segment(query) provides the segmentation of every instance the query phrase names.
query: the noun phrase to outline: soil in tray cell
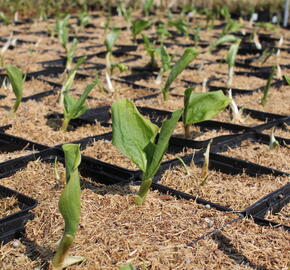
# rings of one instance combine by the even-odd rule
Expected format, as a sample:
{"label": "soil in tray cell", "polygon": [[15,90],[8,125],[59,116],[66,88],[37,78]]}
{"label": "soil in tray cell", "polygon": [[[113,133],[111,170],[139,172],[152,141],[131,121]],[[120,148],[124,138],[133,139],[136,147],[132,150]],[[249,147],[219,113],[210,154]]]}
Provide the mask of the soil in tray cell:
{"label": "soil in tray cell", "polygon": [[[82,154],[114,165],[117,166],[132,170],[137,170],[138,168],[130,159],[122,154],[111,142],[112,141],[104,140],[97,140],[99,141],[94,141],[91,145],[87,146],[82,152]],[[172,153],[168,152],[164,155],[163,161],[171,160],[177,157],[179,157],[187,155],[194,153],[194,149],[190,148],[185,148],[181,151],[176,153]]]}
{"label": "soil in tray cell", "polygon": [[165,171],[159,183],[181,191],[210,201],[236,210],[242,210],[264,196],[288,183],[290,177],[275,177],[271,175],[265,175],[257,177],[252,177],[245,174],[235,175],[231,175],[214,170],[210,170],[208,177],[204,185],[201,184],[203,180],[201,177],[202,169],[192,164],[186,167],[190,174],[187,173],[184,167],[180,166],[174,167],[169,170]]}
{"label": "soil in tray cell", "polygon": [[260,104],[263,96],[263,92],[257,92],[249,96],[237,96],[236,95],[235,100],[238,105],[238,106],[245,107],[251,109],[268,112],[271,113],[285,115],[290,115],[290,86],[283,86],[278,90],[271,88],[269,90],[268,100],[265,106],[263,106]]}
{"label": "soil in tray cell", "polygon": [[290,173],[290,149],[287,147],[278,147],[274,149],[270,149],[269,145],[264,144],[248,140],[242,141],[240,146],[235,148],[231,148],[221,154],[248,161],[264,166]]}
{"label": "soil in tray cell", "polygon": [[285,205],[278,213],[274,214],[270,212],[267,213],[265,217],[265,219],[269,220],[285,225],[290,226],[290,203],[289,203]]}
{"label": "soil in tray cell", "polygon": [[[225,213],[196,204],[194,201],[178,200],[168,195],[163,195],[156,191],[149,191],[145,204],[139,207],[133,204],[134,195],[138,187],[129,185],[117,185],[107,186],[95,183],[86,177],[87,183],[82,184],[81,205],[81,216],[80,227],[70,252],[72,256],[85,256],[86,262],[69,268],[72,269],[102,269],[107,270],[116,269],[129,260],[137,267],[145,266],[149,269],[192,269],[192,265],[198,263],[201,259],[195,255],[200,253],[199,249],[187,246],[189,242],[216,228],[220,228],[237,216],[232,213]],[[0,265],[3,270],[16,270],[21,265],[25,264],[28,269],[33,269],[50,261],[58,245],[58,241],[63,235],[64,222],[58,210],[58,202],[63,186],[54,176],[54,166],[38,161],[29,163],[27,168],[15,173],[13,176],[2,179],[2,183],[8,186],[35,198],[40,202],[34,210],[35,218],[26,224],[26,238],[22,240],[19,247],[13,248],[8,244],[0,247],[0,254],[2,258]],[[215,254],[216,247],[205,244],[201,248],[208,251],[205,257],[211,254],[206,266],[216,266],[216,256],[222,256],[231,266],[236,265],[220,252]],[[37,255],[34,259],[28,258],[26,248]],[[64,168],[59,166],[60,173],[64,174]]]}
{"label": "soil in tray cell", "polygon": [[[226,226],[221,232],[217,232],[212,238],[214,242],[218,244],[218,249],[226,254],[234,261],[242,266],[247,266],[252,269],[259,269],[264,270],[268,269],[287,270],[289,266],[289,255],[290,253],[289,248],[290,234],[281,228],[277,228],[266,226],[260,226],[256,224],[251,220],[243,219],[229,226]],[[229,267],[224,269],[230,269]]]}
{"label": "soil in tray cell", "polygon": [[24,150],[19,151],[9,152],[1,152],[0,150],[0,163],[3,162],[14,159],[20,157],[32,154],[36,151],[32,151],[23,149]]}
{"label": "soil in tray cell", "polygon": [[10,117],[8,123],[13,126],[4,132],[16,136],[21,137],[25,139],[42,144],[51,146],[59,144],[71,142],[85,137],[98,135],[106,132],[110,132],[112,128],[107,128],[102,126],[97,122],[93,125],[88,124],[76,127],[69,126],[68,132],[61,131],[60,127],[62,123],[62,119],[47,119],[47,115],[52,112],[42,103],[38,103],[34,101],[28,101],[28,102],[21,104],[22,108],[21,113],[17,112],[16,116]]}
{"label": "soil in tray cell", "polygon": [[0,219],[1,219],[7,216],[15,213],[21,210],[19,207],[17,198],[13,197],[0,197]]}

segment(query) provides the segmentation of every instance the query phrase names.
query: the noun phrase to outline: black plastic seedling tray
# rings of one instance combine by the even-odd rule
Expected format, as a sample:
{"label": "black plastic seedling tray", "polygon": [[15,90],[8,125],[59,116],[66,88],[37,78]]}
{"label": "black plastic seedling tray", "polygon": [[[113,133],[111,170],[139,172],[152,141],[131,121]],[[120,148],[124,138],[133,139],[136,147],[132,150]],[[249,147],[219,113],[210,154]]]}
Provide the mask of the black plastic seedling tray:
{"label": "black plastic seedling tray", "polygon": [[[279,176],[288,175],[287,173],[277,170],[262,166],[249,162],[238,159],[225,156],[215,153],[210,153],[210,162],[209,169],[212,170],[219,171],[223,173],[235,176],[239,174],[245,173],[251,177],[255,177],[263,175],[268,175]],[[245,209],[233,209],[229,207],[223,205],[219,202],[213,202],[194,195],[179,191],[162,184],[159,186],[157,185],[156,188],[165,193],[168,192],[168,193],[181,198],[188,199],[198,200],[202,204],[208,204],[213,207],[219,210],[224,211],[231,211],[246,215],[254,212],[255,206],[250,206]],[[202,167],[204,158],[200,151],[194,158],[188,156],[183,158],[184,163],[187,165],[194,161],[195,165],[200,167]],[[157,184],[160,180],[163,174],[169,167],[161,167],[160,169],[154,178],[153,182]],[[268,205],[259,204],[258,211],[266,211]],[[172,163],[169,168],[174,168],[176,165],[181,166],[181,164],[176,163]]]}
{"label": "black plastic seedling tray", "polygon": [[[133,175],[128,172],[127,171],[112,165],[96,160],[92,158],[82,156],[81,163],[79,167],[80,174],[84,177],[90,177],[94,181],[104,184],[108,185],[115,184],[120,184],[129,182],[133,179]],[[39,159],[45,162],[50,163],[54,163],[56,159],[60,162],[64,164],[64,154],[61,148],[49,148],[45,150],[29,155],[16,159],[0,163],[0,178],[7,177],[13,175],[17,171],[26,167],[29,162],[34,161]]]}
{"label": "black plastic seedling tray", "polygon": [[1,218],[0,221],[0,244],[4,244],[20,236],[20,234],[24,231],[24,227],[28,220],[33,218],[33,215],[28,211],[36,207],[37,201],[27,196],[17,192],[4,186],[0,185],[0,199],[9,197],[13,197],[17,199],[17,206],[21,209],[14,213]]}

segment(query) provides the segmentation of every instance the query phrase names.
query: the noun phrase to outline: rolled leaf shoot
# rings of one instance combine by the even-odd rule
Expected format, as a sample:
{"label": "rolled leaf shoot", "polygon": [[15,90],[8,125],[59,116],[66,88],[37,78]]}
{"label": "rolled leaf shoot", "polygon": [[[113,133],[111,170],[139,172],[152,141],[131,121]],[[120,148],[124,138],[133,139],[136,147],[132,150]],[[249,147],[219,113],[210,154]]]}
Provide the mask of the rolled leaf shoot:
{"label": "rolled leaf shoot", "polygon": [[138,19],[132,22],[132,27],[131,29],[134,41],[136,41],[137,36],[145,29],[149,27],[151,24],[151,22],[146,20],[140,19]]}
{"label": "rolled leaf shoot", "polygon": [[64,233],[56,253],[52,261],[53,269],[60,270],[65,268],[73,264],[78,263],[86,259],[79,256],[69,257],[68,252],[74,241],[77,231],[79,224],[81,207],[80,194],[81,196],[80,182],[78,170],[78,165],[79,167],[81,161],[80,146],[75,144],[68,144],[62,146],[64,153],[65,157],[66,177],[66,184],[59,201],[59,208],[60,212],[64,219],[65,223]]}
{"label": "rolled leaf shoot", "polygon": [[23,95],[23,86],[25,79],[25,77],[23,73],[20,69],[15,66],[11,65],[7,65],[6,68],[7,75],[11,85],[16,98],[16,100],[13,106],[11,112],[15,114],[21,102]]}
{"label": "rolled leaf shoot", "polygon": [[278,148],[280,145],[278,141],[276,139],[274,135],[275,129],[275,127],[273,127],[271,132],[270,137],[269,146],[270,150],[274,150]]}
{"label": "rolled leaf shoot", "polygon": [[202,182],[201,181],[200,186],[206,185],[205,184],[208,179],[209,175],[209,161],[210,149],[212,142],[212,140],[211,139],[207,146],[207,148],[204,154],[204,160],[202,170],[201,176]]}
{"label": "rolled leaf shoot", "polygon": [[230,87],[232,84],[232,82],[234,74],[234,70],[235,62],[241,40],[239,39],[233,44],[232,44],[226,57],[226,61],[228,65],[228,76],[227,87]]}
{"label": "rolled leaf shoot", "polygon": [[276,66],[272,66],[272,68],[267,81],[266,85],[263,90],[263,96],[260,103],[263,106],[265,106],[268,100],[269,91],[274,75],[276,70]]}
{"label": "rolled leaf shoot", "polygon": [[230,103],[229,105],[231,110],[232,120],[234,122],[240,122],[240,123],[244,122],[244,117],[243,119],[242,113],[239,109],[235,101],[232,96],[232,91],[230,88],[228,91],[228,96],[230,99]]}

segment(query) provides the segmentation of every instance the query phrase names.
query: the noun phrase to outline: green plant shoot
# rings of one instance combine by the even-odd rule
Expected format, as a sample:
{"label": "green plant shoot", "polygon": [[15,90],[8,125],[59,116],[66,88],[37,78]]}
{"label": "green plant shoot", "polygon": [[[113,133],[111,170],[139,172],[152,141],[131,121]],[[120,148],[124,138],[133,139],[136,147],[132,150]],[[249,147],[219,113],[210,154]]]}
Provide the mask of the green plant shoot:
{"label": "green plant shoot", "polygon": [[76,50],[77,50],[78,42],[76,38],[74,38],[71,46],[68,50],[67,53],[66,65],[65,72],[69,72],[72,68],[73,61]]}
{"label": "green plant shoot", "polygon": [[106,36],[105,45],[107,50],[106,59],[106,63],[108,71],[112,70],[111,69],[112,58],[112,54],[113,48],[119,36],[120,32],[120,30],[116,29],[111,29],[109,33],[108,32]]}
{"label": "green plant shoot", "polygon": [[276,66],[272,66],[272,68],[267,81],[266,85],[263,90],[263,96],[260,103],[263,106],[265,106],[268,100],[269,91],[274,75],[276,70]]}
{"label": "green plant shoot", "polygon": [[186,138],[190,138],[191,136],[190,126],[193,124],[208,120],[209,120],[226,108],[230,104],[230,99],[224,95],[222,90],[203,93],[193,93],[193,88],[187,88],[184,93],[184,102],[183,121],[184,129]]}
{"label": "green plant shoot", "polygon": [[163,44],[165,39],[171,36],[170,31],[169,33],[166,25],[167,24],[162,23],[160,24],[159,24],[156,30],[156,33],[160,41],[161,47]]}
{"label": "green plant shoot", "polygon": [[15,95],[16,99],[16,100],[12,108],[12,113],[16,113],[17,110],[21,102],[23,95],[23,85],[25,80],[25,76],[21,70],[15,66],[11,65],[7,65],[6,68],[7,75],[10,82],[12,86],[12,89]]}
{"label": "green plant shoot", "polygon": [[201,175],[202,183],[201,181],[200,186],[204,186],[209,176],[209,162],[210,148],[212,143],[212,139],[211,139],[207,146],[206,150],[204,154],[204,159]]}
{"label": "green plant shoot", "polygon": [[146,20],[138,19],[132,22],[132,27],[131,29],[134,41],[136,41],[137,35],[139,34],[145,29],[151,25],[151,22]]}
{"label": "green plant shoot", "polygon": [[131,264],[124,264],[126,265],[122,265],[119,269],[120,270],[136,270],[136,268]]}
{"label": "green plant shoot", "polygon": [[172,64],[171,59],[171,57],[168,52],[164,46],[162,46],[159,50],[159,52],[161,60],[161,66],[160,71],[156,79],[156,82],[157,84],[161,84],[164,73],[169,72],[171,69]]}
{"label": "green plant shoot", "polygon": [[163,156],[167,150],[170,137],[176,125],[182,114],[182,109],[173,112],[171,119],[164,121],[162,125],[157,143],[154,142],[160,128],[141,115],[134,104],[134,103],[127,99],[122,99],[113,103],[112,107],[113,135],[113,143],[122,153],[130,158],[140,169],[143,172],[141,185],[135,199],[135,203],[139,205],[143,204],[149,189],[152,183],[152,179],[156,173],[160,166]]}
{"label": "green plant shoot", "polygon": [[280,144],[276,139],[274,135],[275,129],[275,127],[273,127],[271,131],[269,143],[269,146],[270,150],[274,150],[278,148],[280,145]]}
{"label": "green plant shoot", "polygon": [[146,51],[150,58],[150,60],[148,64],[146,65],[153,68],[157,68],[158,66],[158,65],[155,58],[156,52],[155,43],[150,41],[150,40],[147,35],[142,34],[142,36],[144,43],[144,47]]}
{"label": "green plant shoot", "polygon": [[68,257],[68,253],[69,249],[72,245],[78,229],[80,218],[81,205],[80,198],[81,192],[79,175],[78,171],[78,167],[81,161],[80,146],[75,144],[67,144],[62,146],[64,153],[65,157],[66,177],[66,184],[59,201],[59,208],[60,212],[64,219],[65,223],[64,233],[56,253],[52,261],[53,269],[60,270],[65,268],[73,264],[78,263],[84,260],[86,258],[80,256]]}
{"label": "green plant shoot", "polygon": [[64,19],[59,18],[57,19],[56,24],[56,33],[57,31],[59,41],[64,49],[67,54],[68,49],[67,46],[69,38],[68,23],[68,21],[70,17],[70,15],[68,15],[63,18]]}
{"label": "green plant shoot", "polygon": [[185,20],[182,18],[180,18],[176,20],[171,20],[169,21],[169,25],[174,26],[176,29],[180,34],[184,34],[188,40],[189,36],[189,27]]}
{"label": "green plant shoot", "polygon": [[214,42],[209,46],[209,50],[210,52],[217,47],[225,43],[232,43],[237,42],[237,38],[233,35],[224,35]]}
{"label": "green plant shoot", "polygon": [[81,115],[85,113],[88,108],[88,106],[84,104],[88,95],[95,86],[97,84],[97,80],[95,80],[95,81],[88,85],[85,89],[81,96],[79,98],[75,98],[71,96],[66,92],[64,94],[64,120],[61,129],[63,131],[67,131],[67,130],[70,120],[80,117]]}
{"label": "green plant shoot", "polygon": [[144,13],[146,17],[148,17],[150,12],[152,9],[154,5],[154,0],[146,0],[144,4]]}
{"label": "green plant shoot", "polygon": [[283,76],[285,81],[289,86],[290,84],[290,76],[286,74],[283,75],[285,76]]}
{"label": "green plant shoot", "polygon": [[228,52],[226,57],[226,61],[228,65],[228,76],[227,87],[230,87],[232,83],[234,74],[234,70],[235,62],[241,40],[239,39],[233,44],[232,44]]}
{"label": "green plant shoot", "polygon": [[191,48],[187,48],[184,52],[180,59],[176,62],[171,71],[165,84],[165,85],[162,90],[164,100],[168,100],[169,96],[169,90],[171,85],[176,78],[192,61],[198,56],[199,52],[198,50]]}

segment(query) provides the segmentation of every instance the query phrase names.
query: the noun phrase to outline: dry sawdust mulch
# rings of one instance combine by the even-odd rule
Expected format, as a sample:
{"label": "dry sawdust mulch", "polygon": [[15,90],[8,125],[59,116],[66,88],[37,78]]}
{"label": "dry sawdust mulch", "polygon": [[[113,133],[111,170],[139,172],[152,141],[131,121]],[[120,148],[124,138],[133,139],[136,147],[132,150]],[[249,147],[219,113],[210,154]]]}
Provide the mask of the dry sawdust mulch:
{"label": "dry sawdust mulch", "polygon": [[290,226],[290,203],[289,203],[285,205],[278,213],[274,214],[270,212],[267,213],[265,217],[265,219],[269,220],[285,225]]}
{"label": "dry sawdust mulch", "polygon": [[[82,206],[80,228],[76,237],[74,245],[70,253],[85,256],[87,260],[80,265],[74,266],[66,269],[114,269],[126,262],[131,262],[137,266],[144,265],[150,269],[180,269],[191,269],[192,265],[198,264],[203,265],[203,260],[197,257],[201,250],[187,246],[187,244],[205,233],[222,226],[237,215],[230,213],[225,213],[199,205],[192,201],[178,200],[170,196],[151,191],[149,193],[146,202],[143,206],[135,206],[132,201],[137,188],[129,185],[121,186],[107,186],[95,183],[87,179],[82,179],[90,182],[82,185]],[[63,187],[55,178],[53,165],[43,163],[38,160],[28,164],[27,168],[17,172],[12,176],[2,179],[2,183],[27,195],[39,199],[39,205],[32,211],[36,214],[34,220],[28,222],[26,229],[26,238],[22,240],[19,248],[12,248],[10,243],[0,247],[0,254],[2,259],[0,263],[1,269],[15,270],[24,265],[29,269],[46,264],[51,258],[57,247],[57,242],[62,236],[64,223],[57,206],[58,200]],[[216,266],[216,257],[208,259],[208,265]],[[221,255],[229,262],[228,257],[218,253],[217,258]],[[62,175],[65,169],[59,167]]]}
{"label": "dry sawdust mulch", "polygon": [[3,162],[14,159],[20,157],[32,154],[36,151],[32,151],[24,149],[20,151],[6,152],[0,152],[0,163]]}
{"label": "dry sawdust mulch", "polygon": [[[283,270],[287,270],[289,266],[289,260],[290,250],[289,248],[290,234],[281,228],[277,228],[265,226],[259,226],[249,219],[243,219],[229,226],[227,226],[213,238],[214,242],[218,244],[218,249],[222,251],[230,257],[234,261],[241,265],[247,266],[251,269],[264,269]],[[233,268],[220,268],[223,269],[235,269]]]}
{"label": "dry sawdust mulch", "polygon": [[193,164],[186,166],[190,173],[188,176],[183,166],[176,166],[164,172],[159,183],[181,191],[210,201],[236,210],[242,210],[249,206],[261,198],[288,183],[289,177],[283,176],[275,177],[271,175],[266,175],[255,177],[250,176],[244,173],[239,175],[231,175],[214,170],[210,170],[206,183],[202,186],[200,185],[203,180],[201,177],[202,168],[197,167]]}
{"label": "dry sawdust mulch", "polygon": [[11,197],[0,198],[0,219],[1,219],[7,216],[15,213],[21,210],[19,207],[17,198],[13,196]]}
{"label": "dry sawdust mulch", "polygon": [[249,140],[245,140],[241,142],[241,146],[235,148],[231,148],[222,154],[226,155],[259,164],[260,165],[279,170],[286,172],[290,172],[290,149],[287,147],[280,147],[270,150],[269,146],[265,144],[260,143]]}

